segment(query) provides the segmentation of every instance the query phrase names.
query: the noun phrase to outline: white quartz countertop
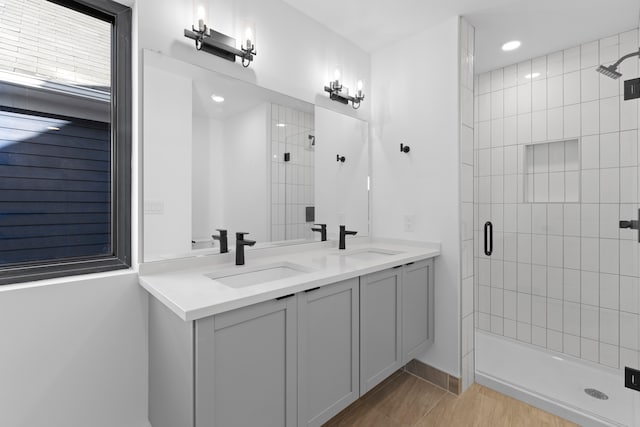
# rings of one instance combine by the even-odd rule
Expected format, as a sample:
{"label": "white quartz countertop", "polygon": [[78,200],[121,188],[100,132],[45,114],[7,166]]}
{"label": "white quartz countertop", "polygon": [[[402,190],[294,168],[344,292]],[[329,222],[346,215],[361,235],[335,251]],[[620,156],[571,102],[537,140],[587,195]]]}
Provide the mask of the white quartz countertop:
{"label": "white quartz countertop", "polygon": [[[203,257],[195,261],[173,264],[173,268],[148,269],[148,274],[141,268],[139,279],[140,285],[185,321],[190,321],[284,296],[408,263],[439,256],[440,244],[368,239],[360,242],[347,241],[347,250],[338,250],[334,242],[320,247],[314,244],[293,246],[276,251],[245,251],[245,266],[235,266],[234,262],[219,263],[232,258]],[[304,269],[305,273],[239,288],[231,287],[207,276],[228,275],[259,270],[282,265]],[[387,254],[369,257],[365,255],[371,251],[379,251]]]}

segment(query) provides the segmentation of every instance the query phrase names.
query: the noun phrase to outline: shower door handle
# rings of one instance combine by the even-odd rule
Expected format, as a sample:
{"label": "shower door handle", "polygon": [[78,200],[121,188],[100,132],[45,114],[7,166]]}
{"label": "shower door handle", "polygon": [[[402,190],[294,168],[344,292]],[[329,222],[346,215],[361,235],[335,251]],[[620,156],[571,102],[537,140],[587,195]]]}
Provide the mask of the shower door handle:
{"label": "shower door handle", "polygon": [[[620,220],[619,223],[619,228],[623,229],[627,228],[631,229],[638,230],[640,229],[639,224],[640,226],[640,208],[638,211],[638,219],[636,220]],[[640,242],[640,231],[638,234],[638,242]]]}
{"label": "shower door handle", "polygon": [[491,256],[493,251],[493,226],[491,221],[487,221],[484,225],[484,252],[486,256]]}

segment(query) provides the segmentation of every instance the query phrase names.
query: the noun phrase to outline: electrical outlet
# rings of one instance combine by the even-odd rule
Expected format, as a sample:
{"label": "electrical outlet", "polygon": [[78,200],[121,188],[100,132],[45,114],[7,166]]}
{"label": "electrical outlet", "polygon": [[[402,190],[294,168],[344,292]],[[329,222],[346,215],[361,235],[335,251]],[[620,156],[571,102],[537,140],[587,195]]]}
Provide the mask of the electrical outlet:
{"label": "electrical outlet", "polygon": [[625,387],[633,390],[640,391],[640,370],[633,369],[625,366]]}
{"label": "electrical outlet", "polygon": [[415,227],[415,215],[411,214],[408,214],[404,216],[404,231],[407,232],[413,232]]}

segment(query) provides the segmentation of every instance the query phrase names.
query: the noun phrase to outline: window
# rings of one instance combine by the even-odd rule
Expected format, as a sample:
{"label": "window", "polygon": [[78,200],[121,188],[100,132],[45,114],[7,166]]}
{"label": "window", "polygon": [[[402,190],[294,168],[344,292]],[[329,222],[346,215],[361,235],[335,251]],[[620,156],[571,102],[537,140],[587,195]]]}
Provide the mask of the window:
{"label": "window", "polygon": [[131,262],[131,9],[109,0],[4,0],[0,5],[0,192],[0,285],[56,277],[128,268]]}

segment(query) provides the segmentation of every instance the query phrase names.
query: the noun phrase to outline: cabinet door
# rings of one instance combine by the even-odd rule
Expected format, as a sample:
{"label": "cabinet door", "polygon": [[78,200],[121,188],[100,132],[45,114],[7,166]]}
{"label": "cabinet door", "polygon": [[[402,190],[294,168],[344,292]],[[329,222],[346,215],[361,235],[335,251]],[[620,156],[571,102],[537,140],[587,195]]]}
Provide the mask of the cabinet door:
{"label": "cabinet door", "polygon": [[296,297],[269,301],[196,321],[196,427],[243,427],[252,426],[271,427],[296,426],[296,389],[296,338]]}
{"label": "cabinet door", "polygon": [[401,271],[399,267],[360,277],[360,284],[360,350],[361,354],[360,379],[360,390],[361,396],[402,366],[401,347]]}
{"label": "cabinet door", "polygon": [[298,316],[299,320],[298,349],[298,411],[299,426],[320,426],[349,405],[359,397],[359,319],[358,314],[359,296],[358,279],[354,278],[332,285],[298,294]]}
{"label": "cabinet door", "polygon": [[403,365],[423,353],[433,341],[433,260],[424,260],[402,266],[402,312],[403,320],[402,325]]}

